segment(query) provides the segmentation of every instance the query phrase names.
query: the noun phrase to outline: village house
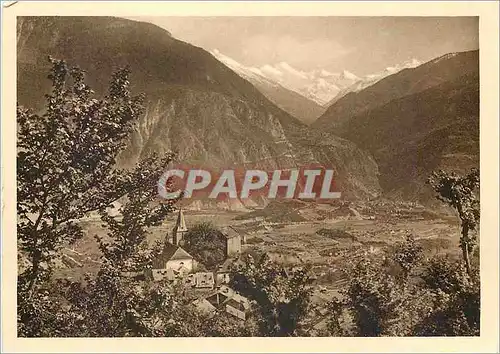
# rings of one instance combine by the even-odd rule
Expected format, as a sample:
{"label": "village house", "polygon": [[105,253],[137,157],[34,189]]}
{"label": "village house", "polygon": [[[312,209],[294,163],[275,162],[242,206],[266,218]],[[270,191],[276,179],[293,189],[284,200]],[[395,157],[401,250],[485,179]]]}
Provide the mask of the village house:
{"label": "village house", "polygon": [[234,228],[230,226],[226,226],[221,229],[221,232],[225,239],[225,252],[227,259],[234,256],[238,256],[241,252],[242,237],[239,232],[237,232]]}
{"label": "village house", "polygon": [[229,301],[229,296],[228,294],[224,294],[217,290],[216,292],[209,295],[205,297],[206,300],[216,308],[216,309],[221,307],[228,299]]}
{"label": "village house", "polygon": [[216,272],[216,279],[215,279],[217,286],[219,286],[223,284],[228,284],[230,280],[230,276],[231,266],[232,265],[234,260],[229,258],[228,257],[223,264],[219,266]]}
{"label": "village house", "polygon": [[[177,218],[176,223],[171,234],[166,236],[164,251],[153,261],[152,268],[148,273],[153,280],[164,280],[175,281],[182,280],[186,287],[203,290],[204,289],[210,290],[222,286],[215,294],[219,293],[221,297],[226,296],[224,300],[207,300],[217,308],[223,307],[225,311],[239,318],[245,318],[246,302],[240,299],[238,295],[233,292],[229,292],[229,288],[223,286],[229,283],[230,279],[231,266],[236,262],[241,261],[238,259],[241,252],[241,247],[243,236],[233,228],[229,226],[222,228],[220,234],[224,241],[226,261],[214,272],[196,272],[197,263],[193,257],[181,247],[184,242],[184,236],[188,230],[186,226],[185,218],[182,209],[180,209]],[[226,292],[236,299],[226,306],[225,302],[229,299]],[[201,299],[196,306],[209,307]]]}
{"label": "village house", "polygon": [[227,313],[232,315],[242,320],[245,320],[247,316],[247,312],[249,309],[249,303],[241,299],[235,298],[230,298],[225,304],[225,309]]}
{"label": "village house", "polygon": [[228,297],[228,300],[223,303],[226,312],[240,319],[245,320],[248,316],[250,308],[250,304],[249,300],[245,297],[236,292],[232,289],[226,286],[221,286],[219,289],[219,293],[223,295]]}
{"label": "village house", "polygon": [[215,273],[215,278],[216,286],[220,286],[222,285],[229,284],[232,267],[235,267],[239,265],[243,265],[245,263],[239,258],[227,258],[224,263],[220,265],[217,269]]}
{"label": "village house", "polygon": [[159,280],[163,279],[172,280],[185,277],[187,274],[192,273],[196,265],[194,258],[179,246],[168,243],[161,254],[153,261],[152,268],[152,275],[154,280]]}
{"label": "village house", "polygon": [[192,274],[191,275],[190,273],[186,279],[186,285],[189,286],[200,289],[213,289],[215,285],[214,274],[215,273],[209,272],[200,272]]}
{"label": "village house", "polygon": [[193,302],[193,305],[206,311],[211,311],[213,314],[218,311],[227,313],[242,320],[247,320],[250,310],[250,303],[247,298],[239,294],[232,289],[226,286],[221,286],[220,288],[204,297]]}

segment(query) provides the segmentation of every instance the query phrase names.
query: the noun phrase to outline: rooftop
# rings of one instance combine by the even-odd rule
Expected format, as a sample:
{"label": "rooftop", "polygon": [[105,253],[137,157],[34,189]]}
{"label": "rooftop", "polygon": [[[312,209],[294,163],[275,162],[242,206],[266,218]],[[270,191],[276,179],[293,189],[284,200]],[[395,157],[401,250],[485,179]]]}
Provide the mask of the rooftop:
{"label": "rooftop", "polygon": [[232,238],[237,237],[241,237],[240,233],[233,228],[232,226],[224,226],[226,227],[222,227],[220,230],[225,237],[229,239]]}
{"label": "rooftop", "polygon": [[246,309],[242,302],[237,301],[233,298],[232,298],[225,303],[225,304],[230,306],[240,311],[244,312]]}
{"label": "rooftop", "polygon": [[173,260],[192,260],[193,258],[192,256],[179,246],[170,243],[166,243],[163,251],[153,262],[153,268],[163,268],[166,262]]}

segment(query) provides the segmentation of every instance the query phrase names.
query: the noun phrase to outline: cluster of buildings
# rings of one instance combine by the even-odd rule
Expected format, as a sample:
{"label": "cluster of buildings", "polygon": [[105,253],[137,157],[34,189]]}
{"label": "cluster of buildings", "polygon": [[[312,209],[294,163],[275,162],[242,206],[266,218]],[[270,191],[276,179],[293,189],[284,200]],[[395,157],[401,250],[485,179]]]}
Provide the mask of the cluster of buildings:
{"label": "cluster of buildings", "polygon": [[184,244],[184,237],[188,230],[182,209],[181,208],[171,235],[167,235],[163,251],[153,262],[152,267],[148,274],[149,278],[156,281],[165,280],[175,283],[182,283],[186,289],[200,290],[201,296],[193,302],[193,306],[213,316],[218,312],[224,312],[243,320],[247,318],[250,308],[250,303],[247,299],[228,287],[231,266],[238,258],[241,252],[241,247],[244,237],[231,227],[222,228],[221,233],[224,240],[226,261],[214,271],[199,271],[200,265],[187,251],[182,248]]}

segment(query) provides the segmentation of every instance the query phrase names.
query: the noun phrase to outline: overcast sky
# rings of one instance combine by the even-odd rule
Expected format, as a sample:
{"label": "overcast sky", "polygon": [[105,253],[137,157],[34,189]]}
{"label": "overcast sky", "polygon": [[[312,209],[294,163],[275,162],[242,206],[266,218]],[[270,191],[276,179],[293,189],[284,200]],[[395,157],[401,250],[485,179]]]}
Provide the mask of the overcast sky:
{"label": "overcast sky", "polygon": [[478,49],[478,17],[472,17],[141,17],[136,19],[153,23],[170,31],[174,37],[208,50],[217,49],[224,54],[246,65],[259,66],[284,61],[301,70],[309,70],[321,68],[332,71],[348,70],[358,75],[369,74],[413,58],[425,61],[450,52]]}

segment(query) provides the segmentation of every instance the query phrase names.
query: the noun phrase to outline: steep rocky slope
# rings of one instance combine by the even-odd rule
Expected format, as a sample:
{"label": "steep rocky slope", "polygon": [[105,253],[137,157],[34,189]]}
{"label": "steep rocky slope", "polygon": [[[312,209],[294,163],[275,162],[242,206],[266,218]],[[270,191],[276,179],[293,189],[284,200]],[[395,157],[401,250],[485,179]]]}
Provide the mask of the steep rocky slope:
{"label": "steep rocky slope", "polygon": [[323,114],[326,109],[318,103],[290,89],[286,88],[281,84],[276,81],[269,78],[259,69],[245,66],[216,50],[210,52],[216,58],[231,69],[240,76],[247,80],[251,83],[272,102],[277,106],[306,124],[310,124]]}
{"label": "steep rocky slope", "polygon": [[116,67],[127,64],[132,70],[131,80],[134,92],[144,92],[147,98],[146,113],[141,119],[130,139],[130,144],[120,157],[120,163],[125,166],[133,163],[150,151],[164,152],[170,150],[178,151],[180,160],[214,168],[249,165],[265,169],[286,168],[318,163],[337,171],[337,185],[346,197],[367,197],[379,193],[377,165],[369,154],[359,149],[352,143],[328,134],[320,138],[317,133],[273,104],[251,84],[218,61],[209,52],[172,38],[167,31],[150,24],[108,17],[47,17],[27,18],[18,18],[18,102],[29,107],[42,108],[44,94],[49,88],[49,81],[45,79],[48,67],[47,55],[66,59],[71,65],[78,65],[87,70],[89,84],[99,93],[104,91],[111,73]]}
{"label": "steep rocky slope", "polygon": [[248,79],[252,84],[272,102],[277,106],[306,124],[312,124],[317,118],[323,114],[326,109],[315,102],[305,97],[300,94],[285,88],[279,84],[269,85],[261,82]]}

